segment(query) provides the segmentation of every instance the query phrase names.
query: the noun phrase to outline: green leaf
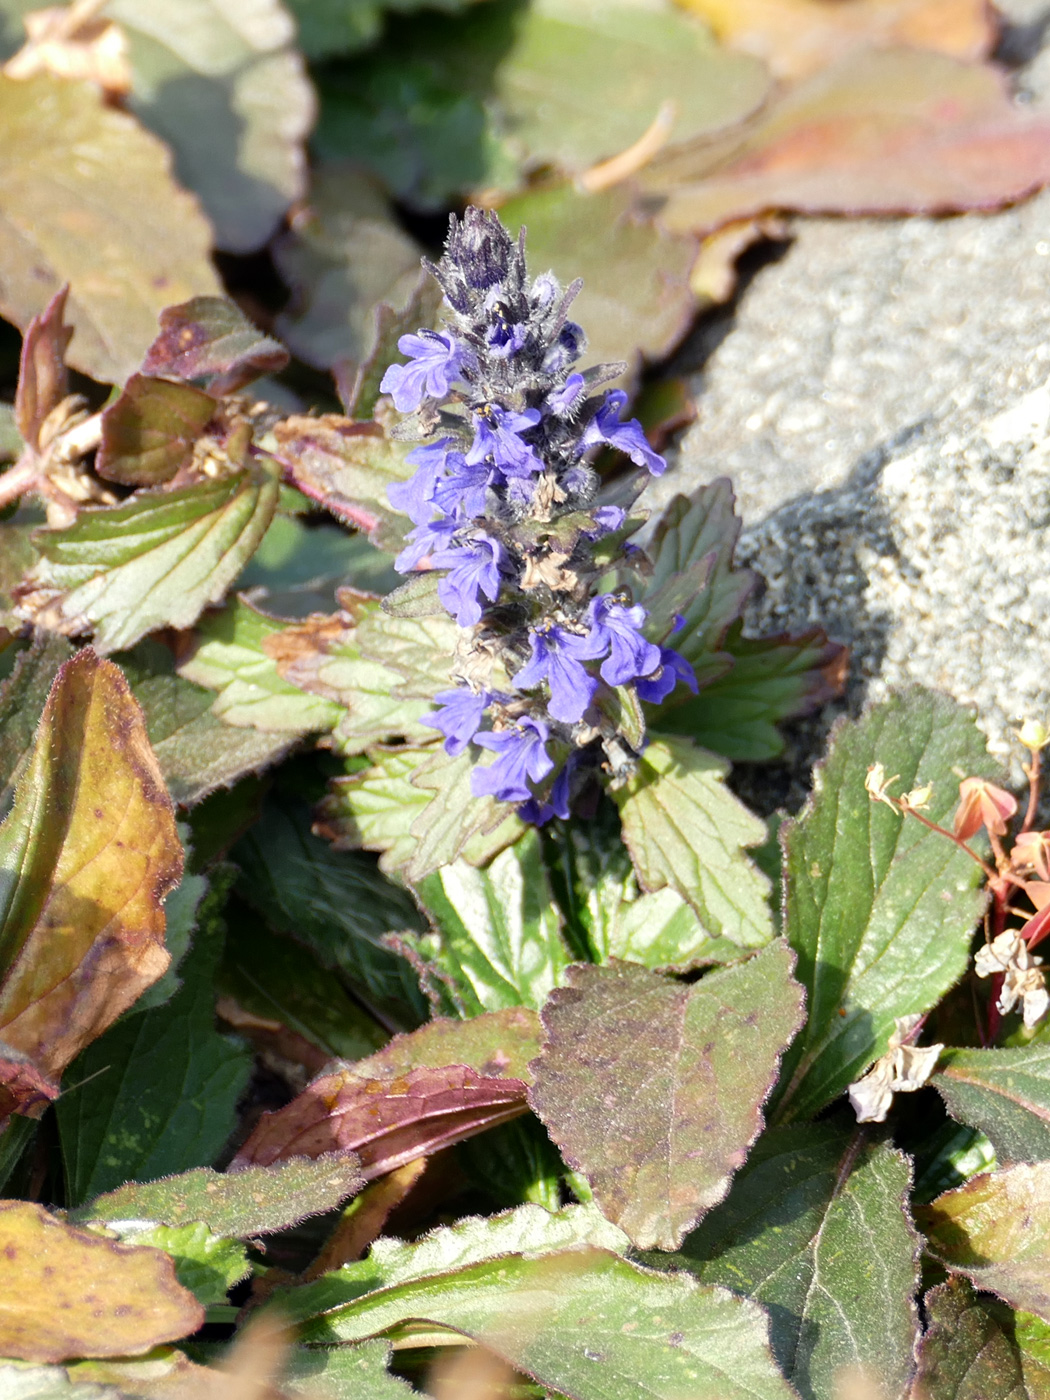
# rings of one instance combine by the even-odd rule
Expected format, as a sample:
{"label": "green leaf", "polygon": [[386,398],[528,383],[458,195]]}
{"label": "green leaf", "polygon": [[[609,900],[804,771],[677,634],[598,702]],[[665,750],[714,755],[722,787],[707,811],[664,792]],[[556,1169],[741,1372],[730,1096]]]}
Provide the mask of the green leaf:
{"label": "green leaf", "polygon": [[774,1367],[766,1338],[766,1319],[756,1306],[720,1290],[703,1288],[686,1275],[668,1276],[648,1272],[605,1250],[585,1247],[532,1259],[512,1256],[377,1290],[306,1325],[302,1337],[308,1342],[360,1341],[417,1317],[478,1340],[543,1386],[569,1396],[612,1395],[623,1398],[683,1394],[694,1400],[788,1400],[793,1392]]}
{"label": "green leaf", "polygon": [[[690,496],[674,496],[654,526],[647,550],[654,569],[641,600],[653,620],[665,619],[664,628],[677,625],[674,620],[679,615],[684,621],[674,637],[674,647],[693,664],[702,685],[727,671],[731,659],[721,651],[728,629],[736,621],[756,582],[752,571],[733,567],[733,557],[742,523],[735,513],[735,499],[728,479],[722,478],[696,489]],[[698,584],[691,586],[689,581],[695,576]]]}
{"label": "green leaf", "polygon": [[0,1367],[0,1396],[5,1400],[127,1400],[126,1396],[114,1387],[71,1382],[65,1369],[57,1366],[26,1366],[4,1363]]}
{"label": "green leaf", "polygon": [[491,798],[474,798],[469,781],[475,763],[468,751],[450,760],[441,748],[371,750],[372,766],[332,781],[330,795],[321,806],[321,820],[317,829],[344,849],[366,849],[380,851],[380,868],[387,873],[398,871],[408,882],[417,882],[461,856],[471,864],[482,865],[521,836],[524,828],[514,809]]}
{"label": "green leaf", "polygon": [[21,628],[21,620],[14,611],[13,593],[25,574],[31,569],[38,556],[32,541],[33,527],[28,524],[0,521],[0,627],[14,631]]}
{"label": "green leaf", "polygon": [[[166,1004],[183,983],[177,971],[189,950],[203,900],[209,891],[209,880],[202,875],[192,871],[193,853],[188,825],[180,823],[178,829],[184,852],[183,874],[179,884],[167,897],[164,904],[165,928],[165,942],[171,961],[165,973],[137,999],[129,1014],[135,1014]],[[214,882],[218,884],[221,877],[217,875]]]}
{"label": "green leaf", "polygon": [[993,1298],[975,1293],[964,1280],[956,1278],[927,1292],[924,1303],[929,1325],[918,1350],[918,1372],[910,1400],[1046,1400],[1050,1394],[1050,1351],[1047,1346],[1046,1324],[1028,1314],[1014,1313]]}
{"label": "green leaf", "polygon": [[38,633],[17,657],[11,671],[0,684],[0,813],[6,809],[20,770],[32,749],[35,732],[54,678],[60,666],[72,656],[73,648],[66,639],[47,633]]}
{"label": "green leaf", "polygon": [[193,949],[182,965],[184,987],[165,1005],[126,1020],[111,1029],[78,1057],[71,1072],[77,1089],[62,1096],[56,1111],[70,1199],[75,1204],[134,1177],[151,1178],[211,1163],[236,1125],[235,1108],[250,1073],[251,1057],[237,1043],[214,1030],[214,979],[222,948],[222,925],[214,908],[203,912]]}
{"label": "green leaf", "polygon": [[698,743],[735,761],[757,762],[775,758],[783,752],[785,742],[776,725],[814,709],[838,693],[838,678],[844,658],[844,649],[829,641],[819,628],[796,636],[781,636],[756,639],[742,637],[738,621],[721,644],[725,653],[732,657],[732,669],[705,685],[697,697],[687,696],[679,703],[664,703],[657,722],[663,731],[688,735]]}
{"label": "green leaf", "polygon": [[359,591],[385,595],[400,584],[401,578],[393,568],[390,556],[369,543],[366,537],[316,515],[308,521],[278,512],[261,543],[238,580],[237,588],[247,593],[252,603],[275,617],[304,618],[313,612],[332,612],[336,606],[336,592],[339,585],[348,584]]}
{"label": "green leaf", "polygon": [[1050,1163],[1042,1162],[1031,1165],[1021,1164],[977,1176],[916,1211],[918,1224],[927,1236],[929,1251],[953,1272],[963,1274],[978,1288],[996,1293],[1013,1307],[1033,1312],[1050,1322]]}
{"label": "green leaf", "polygon": [[0,313],[23,329],[66,281],[71,285],[67,316],[75,328],[68,363],[104,382],[119,383],[135,370],[155,334],[157,316],[164,307],[194,295],[219,292],[219,282],[208,260],[212,233],[195,200],[173,181],[168,149],[127,114],[106,103],[97,87],[42,75],[23,81],[0,76],[0,263],[5,268]]}
{"label": "green leaf", "polygon": [[814,792],[799,820],[785,830],[786,935],[799,955],[798,976],[808,990],[808,1022],[786,1059],[778,1115],[785,1119],[810,1116],[838,1095],[885,1049],[896,1018],[929,1010],[958,979],[967,965],[971,935],[985,899],[977,890],[981,872],[950,840],[870,799],[864,785],[868,768],[877,761],[900,780],[896,791],[905,792],[929,782],[935,785],[928,814],[936,822],[949,817],[957,802],[958,773],[990,776],[997,771],[970,714],[948,699],[916,688],[873,707],[860,721],[839,726],[825,761],[816,771]]}
{"label": "green leaf", "polygon": [[217,399],[192,385],[140,374],[131,375],[118,398],[102,411],[102,436],[94,467],[104,479],[131,486],[157,486],[169,481],[192,461],[194,446],[219,407]]}
{"label": "green leaf", "polygon": [[743,964],[711,973],[693,985],[683,985],[627,962],[604,968],[576,965],[568,973],[567,986],[553,993],[542,1014],[547,1040],[534,1066],[530,1102],[569,1164],[587,1177],[599,1205],[641,1248],[675,1249],[688,1229],[727,1193],[731,1176],[762,1127],[762,1105],[776,1079],[780,1057],[802,1021],[802,992],[791,976],[794,956],[779,942]]}
{"label": "green leaf", "polygon": [[758,1143],[722,1206],[711,1213],[674,1258],[707,1284],[723,1284],[768,1308],[773,1351],[785,1374],[805,1400],[836,1400],[838,1374],[855,1368],[866,1374],[885,1396],[900,1396],[911,1374],[918,1325],[913,1296],[918,1279],[918,1241],[906,1206],[911,1174],[906,1157],[885,1144],[866,1142],[824,1123],[768,1132]]}
{"label": "green leaf", "polygon": [[414,1400],[418,1393],[404,1381],[390,1374],[386,1367],[393,1351],[388,1340],[378,1338],[350,1348],[329,1348],[321,1350],[295,1347],[286,1359],[286,1370],[281,1382],[282,1389],[295,1395],[301,1393],[309,1400],[320,1394],[331,1400]]}
{"label": "green leaf", "polygon": [[204,480],[179,489],[139,492],[116,507],[83,507],[73,525],[63,530],[39,529],[34,537],[43,557],[27,577],[23,607],[54,630],[75,634],[94,629],[96,649],[106,653],[131,646],[147,633],[163,627],[186,628],[193,624],[206,606],[220,600],[264,535],[276,507],[279,482],[269,469],[254,466],[235,475]]}
{"label": "green leaf", "polygon": [[761,103],[769,81],[756,61],[718,47],[704,28],[679,13],[634,3],[571,3],[567,0],[539,0],[531,5],[487,4],[458,19],[421,18],[361,60],[335,69],[321,86],[322,114],[316,140],[322,154],[353,160],[376,172],[396,195],[422,207],[440,206],[464,190],[518,187],[526,170],[550,164],[574,175],[634,144],[648,129],[665,101],[675,102],[674,142],[689,141],[738,122]]}
{"label": "green leaf", "polygon": [[206,1306],[226,1302],[229,1289],[248,1275],[251,1269],[244,1246],[236,1241],[215,1235],[200,1221],[178,1226],[154,1225],[137,1220],[128,1224],[119,1223],[113,1228],[123,1242],[137,1247],[148,1246],[162,1250],[174,1258],[177,1281]]}
{"label": "green leaf", "polygon": [[256,773],[287,755],[295,736],[228,727],[211,712],[215,695],[175,674],[172,654],[155,643],[147,642],[120,657],[121,664],[144,711],[149,737],[172,798],[183,806],[192,806],[217,789],[229,787],[248,774]]}
{"label": "green leaf", "polygon": [[569,961],[546,876],[538,833],[531,831],[482,870],[462,860],[441,867],[418,883],[418,896],[441,934],[435,962],[452,980],[467,1015],[514,1006],[541,1007]]}
{"label": "green leaf", "polygon": [[774,935],[768,903],[769,881],[744,854],[745,848],[762,843],[766,827],[723,785],[729,764],[709,753],[695,748],[688,739],[651,735],[635,775],[613,795],[622,816],[623,834],[642,888],[650,893],[669,886],[690,904],[708,933],[721,935],[742,946],[760,946]]}
{"label": "green leaf", "polygon": [[186,679],[217,693],[210,712],[230,725],[295,736],[332,730],[344,713],[342,706],[332,700],[300,690],[279,675],[277,663],[265,648],[266,640],[283,632],[285,624],[258,611],[241,595],[220,610],[208,613],[197,626],[192,649],[180,663],[177,672]]}
{"label": "green leaf", "polygon": [[323,370],[338,366],[341,378],[351,383],[375,340],[377,307],[385,303],[399,310],[411,299],[419,281],[421,247],[396,224],[388,201],[377,184],[352,167],[323,165],[314,175],[308,208],[294,221],[293,230],[277,239],[272,249],[277,267],[293,292],[292,309],[278,316],[277,333],[300,359]]}
{"label": "green leaf", "polygon": [[248,252],[264,244],[292,202],[306,192],[304,142],[314,119],[314,98],[299,55],[294,48],[294,24],[278,0],[197,0],[191,8],[177,0],[111,0],[106,15],[120,23],[127,33],[133,84],[129,105],[142,122],[172,147],[179,181],[198,195],[215,229],[218,246],[232,252]]}
{"label": "green leaf", "polygon": [[218,978],[218,989],[247,1011],[266,1020],[276,1020],[317,1047],[328,1058],[361,1059],[382,1047],[388,1037],[373,1017],[349,995],[343,984],[300,944],[272,931],[253,913],[249,915],[236,908],[230,912],[224,960]]}
{"label": "green leaf", "polygon": [[440,1018],[431,1021],[410,1033],[395,1036],[384,1048],[353,1065],[354,1074],[364,1077],[390,1078],[421,1067],[439,1068],[450,1065],[464,1065],[487,1077],[507,1077],[531,1082],[529,1063],[541,1050],[542,1030],[538,1016],[524,1007],[515,1006],[479,1014],[467,1020]]}
{"label": "green leaf", "polygon": [[332,1210],[361,1187],[361,1178],[355,1162],[347,1158],[341,1160],[296,1158],[267,1167],[251,1167],[233,1174],[224,1174],[202,1167],[152,1182],[131,1182],[96,1198],[71,1213],[71,1220],[113,1222],[128,1220],[157,1221],[177,1228],[200,1220],[215,1235],[232,1238],[246,1238],[282,1230],[307,1217]]}
{"label": "green leaf", "polygon": [[258,820],[231,852],[244,874],[237,890],[274,929],[305,945],[326,968],[338,970],[366,1000],[380,1008],[396,1025],[415,1024],[426,1015],[410,965],[381,943],[386,933],[422,929],[419,912],[405,891],[382,877],[373,856],[338,850],[312,833],[310,807],[303,801],[280,790],[269,797]]}
{"label": "green leaf", "polygon": [[389,12],[396,15],[426,9],[454,12],[467,7],[478,0],[349,0],[289,0],[288,7],[296,17],[299,46],[309,59],[324,59],[358,50],[372,44],[380,34],[384,15]]}
{"label": "green leaf", "polygon": [[23,438],[19,431],[13,406],[4,402],[0,407],[0,461],[12,462],[18,458],[24,446]]}
{"label": "green leaf", "polygon": [[636,377],[643,361],[661,360],[680,342],[696,316],[698,301],[689,284],[689,274],[697,252],[692,239],[670,237],[632,214],[632,196],[621,187],[594,195],[581,194],[571,183],[533,190],[513,198],[500,207],[500,217],[512,233],[524,225],[528,230],[527,254],[530,267],[537,272],[550,268],[565,286],[581,275],[585,285],[573,305],[572,316],[586,329],[588,361],[613,363],[628,359],[630,378]]}
{"label": "green leaf", "polygon": [[1050,1159],[1050,1046],[1035,1044],[1020,1049],[947,1049],[931,1082],[941,1095],[950,1114],[959,1121],[982,1130],[992,1141],[1002,1163],[1044,1161]]}

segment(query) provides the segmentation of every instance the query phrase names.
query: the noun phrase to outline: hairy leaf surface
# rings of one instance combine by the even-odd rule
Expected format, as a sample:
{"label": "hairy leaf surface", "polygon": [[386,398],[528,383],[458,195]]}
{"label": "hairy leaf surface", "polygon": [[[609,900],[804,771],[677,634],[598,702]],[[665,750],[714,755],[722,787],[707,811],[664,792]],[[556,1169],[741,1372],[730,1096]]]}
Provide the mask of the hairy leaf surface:
{"label": "hairy leaf surface", "polygon": [[976,1294],[962,1278],[954,1278],[928,1292],[923,1300],[929,1324],[918,1351],[918,1373],[908,1400],[1046,1400],[1050,1394],[1050,1354],[1045,1323],[1029,1314],[1016,1314],[989,1296]]}
{"label": "hairy leaf surface", "polygon": [[951,1115],[959,1121],[980,1129],[993,1141],[1001,1162],[1029,1162],[1050,1160],[1050,1046],[1035,1044],[1015,1049],[950,1049],[945,1052],[933,1081]]}

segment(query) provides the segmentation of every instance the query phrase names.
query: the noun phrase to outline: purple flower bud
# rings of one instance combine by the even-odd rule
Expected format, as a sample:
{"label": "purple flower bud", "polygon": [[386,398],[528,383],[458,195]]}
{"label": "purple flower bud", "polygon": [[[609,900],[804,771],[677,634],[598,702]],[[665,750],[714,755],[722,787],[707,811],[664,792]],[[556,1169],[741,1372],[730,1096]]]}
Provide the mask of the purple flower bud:
{"label": "purple flower bud", "polygon": [[676,687],[680,681],[686,684],[694,694],[698,693],[698,685],[693,668],[687,660],[671,648],[661,647],[660,651],[661,665],[659,670],[649,677],[636,681],[635,687],[637,695],[641,700],[655,704],[661,703]]}
{"label": "purple flower bud", "polygon": [[610,654],[601,667],[601,676],[610,685],[618,686],[651,674],[661,663],[660,647],[647,641],[641,633],[647,614],[641,606],[628,606],[622,595],[604,594],[592,600],[589,613],[595,645],[600,645],[603,652],[607,647]]}
{"label": "purple flower bud", "polygon": [[474,742],[497,753],[497,759],[488,768],[476,768],[471,775],[472,790],[475,796],[491,795],[504,802],[527,802],[534,797],[527,781],[539,782],[550,773],[554,765],[546,750],[550,730],[542,720],[525,715],[512,727],[504,730],[478,733]]}
{"label": "purple flower bud", "polygon": [[646,467],[655,476],[661,475],[667,467],[663,457],[652,449],[646,438],[640,423],[634,419],[622,423],[618,414],[627,401],[627,394],[620,390],[607,391],[603,404],[598,409],[593,419],[587,424],[581,439],[581,449],[603,443],[628,455],[637,465]]}
{"label": "purple flower bud", "polygon": [[421,721],[425,725],[435,728],[445,735],[444,749],[447,754],[454,757],[462,753],[477,733],[482,721],[484,712],[493,699],[492,695],[484,690],[477,694],[463,686],[437,693],[434,697],[434,702],[443,707]]}
{"label": "purple flower bud", "polygon": [[575,408],[585,392],[586,385],[583,374],[578,373],[571,373],[561,388],[550,393],[547,397],[547,403],[552,413],[560,417],[568,415]]}
{"label": "purple flower bud", "polygon": [[530,632],[531,656],[525,666],[513,677],[515,686],[520,690],[533,688],[546,680],[550,689],[549,713],[554,719],[567,723],[579,722],[597,690],[597,682],[580,663],[601,654],[591,637],[578,635],[557,624],[543,626]]}
{"label": "purple flower bud", "polygon": [[395,509],[407,515],[418,525],[428,523],[434,514],[434,491],[440,477],[445,468],[448,451],[452,438],[444,437],[436,442],[414,449],[406,458],[407,463],[418,468],[408,481],[391,483],[387,489],[388,498]]}
{"label": "purple flower bud", "polygon": [[421,523],[406,536],[406,546],[395,559],[394,568],[401,573],[410,573],[427,557],[448,547],[455,531],[459,528],[456,521],[448,517],[440,517],[431,521]]}
{"label": "purple flower bud", "polygon": [[488,461],[509,477],[528,475],[542,471],[544,465],[533,447],[522,440],[520,434],[538,424],[541,416],[538,410],[530,409],[518,414],[491,404],[484,411],[475,414],[475,440],[466,456],[467,463],[471,465]]}
{"label": "purple flower bud", "polygon": [[478,600],[479,591],[492,602],[497,598],[500,586],[499,560],[502,553],[501,544],[487,536],[481,535],[471,540],[433,553],[433,567],[450,569],[448,573],[438,584],[438,593],[441,603],[455,617],[459,627],[471,627],[480,621],[483,609]]}
{"label": "purple flower bud", "polygon": [[459,377],[463,368],[474,363],[473,353],[449,335],[423,329],[417,334],[403,335],[398,342],[399,351],[410,358],[408,364],[388,366],[380,385],[381,392],[390,393],[399,412],[412,412],[419,408],[425,398],[442,398],[449,392],[450,384]]}

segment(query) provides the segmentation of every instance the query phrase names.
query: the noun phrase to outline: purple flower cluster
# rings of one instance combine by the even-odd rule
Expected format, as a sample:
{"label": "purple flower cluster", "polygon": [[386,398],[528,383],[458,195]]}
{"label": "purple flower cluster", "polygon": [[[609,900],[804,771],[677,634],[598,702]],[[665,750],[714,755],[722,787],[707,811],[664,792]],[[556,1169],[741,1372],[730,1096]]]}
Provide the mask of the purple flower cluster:
{"label": "purple flower cluster", "polygon": [[627,590],[597,594],[596,579],[613,564],[627,570],[641,551],[611,540],[599,567],[594,547],[625,527],[624,509],[597,501],[599,481],[590,459],[600,450],[615,449],[655,476],[666,468],[637,421],[621,418],[628,397],[621,390],[592,391],[620,374],[623,365],[574,370],[587,342],[584,333],[567,315],[580,283],[563,290],[551,274],[527,279],[523,235],[514,241],[495,214],[470,208],[461,222],[453,217],[445,254],[437,265],[426,264],[445,292],[446,327],[401,337],[398,347],[407,362],[389,366],[380,386],[428,441],[407,456],[415,475],[389,488],[389,499],[413,524],[395,566],[404,573],[427,567],[443,571],[437,586],[439,600],[464,632],[450,671],[457,686],[438,695],[430,724],[445,736],[445,750],[454,757],[474,745],[495,757],[472,773],[473,792],[517,804],[523,817],[539,823],[568,813],[573,792],[614,752],[637,753],[641,740],[635,727],[632,746],[616,726],[626,702],[614,692],[632,687],[639,700],[660,704],[680,682],[697,690],[692,668],[681,655],[646,634],[648,615]]}

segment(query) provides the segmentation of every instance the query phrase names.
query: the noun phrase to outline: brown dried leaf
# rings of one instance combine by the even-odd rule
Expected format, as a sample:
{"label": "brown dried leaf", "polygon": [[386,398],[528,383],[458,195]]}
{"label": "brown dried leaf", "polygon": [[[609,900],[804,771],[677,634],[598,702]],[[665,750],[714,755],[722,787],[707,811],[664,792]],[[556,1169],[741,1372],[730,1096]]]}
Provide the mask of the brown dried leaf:
{"label": "brown dried leaf", "polygon": [[360,1076],[351,1068],[320,1077],[285,1108],[265,1114],[232,1163],[231,1171],[258,1164],[267,1165],[293,1155],[316,1157],[325,1153],[354,1151],[368,1181],[412,1160],[432,1153],[527,1112],[524,1083],[514,1079],[486,1077],[465,1066],[453,1065],[437,1069],[423,1068],[377,1078]]}
{"label": "brown dried leaf", "polygon": [[3,1291],[0,1300],[0,1354],[22,1360],[55,1363],[74,1358],[140,1355],[158,1344],[194,1333],[204,1322],[204,1308],[177,1282],[173,1258],[158,1249],[129,1246],[62,1223],[37,1204],[5,1200],[0,1203],[0,1254],[4,1259]]}
{"label": "brown dried leaf", "polygon": [[131,376],[118,398],[104,410],[101,417],[102,437],[94,465],[98,474],[107,480],[134,486],[155,486],[169,481],[192,460],[194,445],[218,408],[218,401],[211,395],[191,385],[139,374]]}
{"label": "brown dried leaf", "polygon": [[55,293],[43,311],[31,320],[26,330],[21,351],[18,382],[15,400],[15,421],[25,442],[34,448],[39,445],[40,428],[48,416],[68,394],[68,374],[65,361],[67,349],[74,330],[65,324],[64,314],[69,290],[68,284]]}
{"label": "brown dried leaf", "polygon": [[1005,75],[987,66],[964,64],[941,54],[901,48],[865,51],[848,57],[786,93],[757,120],[743,139],[671,154],[655,163],[642,179],[648,190],[666,198],[658,218],[669,231],[708,233],[727,223],[779,209],[816,213],[939,213],[965,209],[989,209],[1025,197],[1050,179],[1050,124],[1045,117],[1027,115],[1013,104]]}
{"label": "brown dried leaf", "polygon": [[0,867],[6,887],[0,897],[0,1034],[7,1091],[0,1093],[0,1114],[17,1111],[36,1116],[58,1087],[53,1083],[78,1052],[116,1020],[168,967],[162,899],[180,880],[183,860],[171,802],[147,737],[143,715],[119,669],[86,648],[60,668],[41,718],[35,748],[9,816],[0,830]]}
{"label": "brown dried leaf", "polygon": [[962,60],[975,61],[988,56],[995,43],[996,25],[987,0],[677,0],[683,7],[699,14],[727,46],[762,59],[776,77],[794,79],[810,75],[856,49],[897,44],[934,50]]}

